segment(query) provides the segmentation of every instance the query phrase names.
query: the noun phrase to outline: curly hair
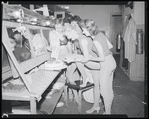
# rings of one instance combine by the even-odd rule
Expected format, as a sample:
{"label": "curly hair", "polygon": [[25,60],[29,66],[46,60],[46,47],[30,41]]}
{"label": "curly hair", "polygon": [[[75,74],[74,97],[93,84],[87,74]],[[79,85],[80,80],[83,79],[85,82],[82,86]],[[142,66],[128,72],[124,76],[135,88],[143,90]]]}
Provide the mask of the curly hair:
{"label": "curly hair", "polygon": [[63,19],[64,24],[65,23],[69,23],[70,25],[71,21],[70,18],[66,17]]}
{"label": "curly hair", "polygon": [[98,27],[92,19],[87,19],[84,21],[86,29],[90,32],[91,35],[97,35],[100,31]]}
{"label": "curly hair", "polygon": [[64,20],[62,18],[58,18],[54,20],[54,24],[57,25],[55,24],[60,24],[64,25]]}
{"label": "curly hair", "polygon": [[81,28],[86,28],[86,27],[85,23],[87,19],[86,19],[79,21],[78,24]]}
{"label": "curly hair", "polygon": [[64,28],[64,32],[69,32],[73,30],[77,32],[78,33],[82,33],[82,29],[77,25],[79,24],[72,25],[74,24],[70,24],[65,27]]}
{"label": "curly hair", "polygon": [[80,17],[81,16],[76,15],[72,17],[71,22],[74,21],[78,22],[77,23],[82,20]]}

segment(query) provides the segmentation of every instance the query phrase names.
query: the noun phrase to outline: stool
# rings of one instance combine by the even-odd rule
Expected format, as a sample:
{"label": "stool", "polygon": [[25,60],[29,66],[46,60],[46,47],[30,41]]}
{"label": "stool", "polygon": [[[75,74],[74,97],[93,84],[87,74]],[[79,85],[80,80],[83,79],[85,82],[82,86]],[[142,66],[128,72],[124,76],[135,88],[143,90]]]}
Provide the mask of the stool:
{"label": "stool", "polygon": [[78,110],[79,114],[81,114],[81,110],[82,102],[81,104],[82,100],[82,92],[86,91],[94,87],[94,84],[93,83],[89,83],[89,81],[85,87],[80,87],[81,81],[79,80],[74,82],[76,83],[76,85],[72,84],[66,82],[64,92],[64,97],[66,109],[68,106],[68,91],[69,89],[73,89],[77,91],[78,99]]}

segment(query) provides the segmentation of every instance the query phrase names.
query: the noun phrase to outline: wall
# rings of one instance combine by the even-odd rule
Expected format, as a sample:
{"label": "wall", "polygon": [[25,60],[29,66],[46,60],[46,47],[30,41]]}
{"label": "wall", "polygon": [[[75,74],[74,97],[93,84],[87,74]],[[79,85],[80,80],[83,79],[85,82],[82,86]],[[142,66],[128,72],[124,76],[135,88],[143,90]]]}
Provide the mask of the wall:
{"label": "wall", "polygon": [[[131,62],[130,65],[130,76],[131,80],[138,81],[144,81],[144,64],[145,50],[144,50],[143,51],[143,54],[136,54],[136,60],[135,62]],[[135,2],[134,5],[134,18],[136,22],[136,28],[139,29],[143,29],[143,33],[144,32],[145,20],[145,3],[143,2]],[[144,36],[143,43],[145,39],[145,38]],[[143,44],[143,50],[144,49],[144,46]]]}
{"label": "wall", "polygon": [[137,25],[140,24],[145,24],[145,2],[135,2],[134,7],[134,17]]}
{"label": "wall", "polygon": [[[135,81],[144,81],[144,58],[145,50],[143,50],[143,54],[136,54],[136,60],[134,62],[130,62],[129,65],[128,73],[127,73],[130,79],[130,80]],[[134,7],[135,8],[131,9],[128,7],[124,9],[123,14],[123,19],[125,19],[125,16],[129,14],[133,14],[134,19],[136,23],[136,28],[139,29],[143,29],[144,32],[145,20],[145,2],[134,2]],[[145,38],[144,36],[143,43],[145,39]],[[144,49],[144,46],[143,47]]]}
{"label": "wall", "polygon": [[120,12],[118,5],[69,5],[69,11],[73,13],[74,15],[78,15],[83,19],[92,19],[96,22],[97,26],[101,28],[101,29],[106,31],[106,32],[109,37],[110,25],[110,14],[113,12]]}
{"label": "wall", "polygon": [[145,6],[145,2],[134,2],[134,8],[132,9],[129,8],[131,7],[126,7],[123,12],[123,16],[125,16],[129,14],[133,14],[134,18],[136,22],[136,24],[144,24],[145,22],[145,8],[144,10]]}

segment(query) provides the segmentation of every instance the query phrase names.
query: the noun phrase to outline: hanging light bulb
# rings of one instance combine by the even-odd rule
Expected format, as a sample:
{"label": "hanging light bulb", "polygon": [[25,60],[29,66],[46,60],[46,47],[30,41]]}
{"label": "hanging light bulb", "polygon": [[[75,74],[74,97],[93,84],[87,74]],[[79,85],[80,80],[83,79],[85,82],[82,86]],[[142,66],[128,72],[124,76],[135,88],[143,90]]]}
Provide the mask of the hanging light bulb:
{"label": "hanging light bulb", "polygon": [[50,25],[50,21],[47,21],[45,22],[48,27]]}
{"label": "hanging light bulb", "polygon": [[24,13],[22,9],[18,9],[20,10],[16,10],[11,13],[12,16],[16,19],[22,19],[20,18],[24,17]]}

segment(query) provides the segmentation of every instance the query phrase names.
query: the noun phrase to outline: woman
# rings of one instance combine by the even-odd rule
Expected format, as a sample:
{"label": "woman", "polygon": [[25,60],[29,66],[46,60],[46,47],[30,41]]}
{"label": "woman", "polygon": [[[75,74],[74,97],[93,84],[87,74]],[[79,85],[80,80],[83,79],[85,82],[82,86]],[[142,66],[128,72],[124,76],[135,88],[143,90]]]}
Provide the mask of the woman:
{"label": "woman", "polygon": [[[50,31],[49,36],[50,48],[47,48],[52,51],[51,56],[51,58],[57,59],[61,59],[61,60],[70,55],[71,53],[72,55],[71,43],[69,39],[65,36],[63,30],[65,26],[69,25],[70,22],[66,19],[65,20],[61,19],[55,19],[55,26],[54,24],[55,29],[52,31]],[[69,77],[67,78],[71,80],[72,78],[73,73],[72,69],[74,69],[76,67],[73,63],[72,65],[68,65],[67,67],[66,76]],[[62,77],[64,76],[62,75],[61,75]]]}
{"label": "woman", "polygon": [[[74,75],[78,75],[76,74],[78,73],[73,70],[76,69],[76,64],[74,63],[69,63],[67,66],[67,72],[66,73],[67,79],[70,79],[66,81],[72,83],[70,84],[75,84],[74,80],[75,78],[73,77],[77,77]],[[68,40],[68,43],[69,53],[68,57],[72,54],[74,53],[74,47],[72,42],[71,39],[69,39],[65,36]],[[66,27],[71,24],[71,19],[67,18],[65,18],[63,19],[64,25],[64,30],[65,28]]]}
{"label": "woman", "polygon": [[63,19],[55,19],[55,28],[52,32],[51,30],[49,34],[50,50],[52,51],[51,56],[51,58],[59,59],[64,58],[68,53],[69,55],[69,49],[68,45],[71,43],[69,43],[67,38],[63,35],[63,31],[64,25]]}
{"label": "woman", "polygon": [[[110,52],[108,44],[106,37],[103,33],[99,31],[97,26],[96,26],[94,21],[92,20],[86,20],[85,25],[87,30],[89,31],[90,35],[94,37],[93,39],[93,43],[96,49],[95,53],[96,52],[97,52],[99,57],[92,57],[91,60],[94,61],[99,61],[101,65],[101,69],[99,75],[99,82],[101,94],[103,98],[105,107],[105,113],[107,114],[111,114],[111,107],[113,99],[113,81],[113,75],[116,68],[116,63],[114,57],[112,56],[112,52]],[[95,101],[93,106],[89,111],[88,109],[87,113],[91,113],[96,110],[99,106],[100,105],[96,102]]]}
{"label": "woman", "polygon": [[[74,55],[73,54],[72,59],[68,59],[67,61],[72,62],[76,62],[76,64],[78,68],[81,73],[83,80],[83,84],[81,85],[82,87],[86,85],[86,83],[90,80],[87,74],[86,75],[85,67],[87,67],[90,71],[91,69],[91,73],[94,81],[95,88],[98,88],[95,90],[95,94],[99,94],[99,86],[97,80],[98,82],[98,75],[100,67],[100,64],[96,62],[88,61],[91,57],[97,57],[97,55],[93,52],[92,51],[92,45],[93,47],[92,39],[83,35],[83,33],[80,27],[76,25],[70,25],[66,27],[65,32],[66,36],[72,40],[74,41],[74,40],[78,39],[81,50],[83,54],[84,55]],[[96,101],[100,99],[97,99],[95,96],[94,101],[94,102],[98,102]]]}

